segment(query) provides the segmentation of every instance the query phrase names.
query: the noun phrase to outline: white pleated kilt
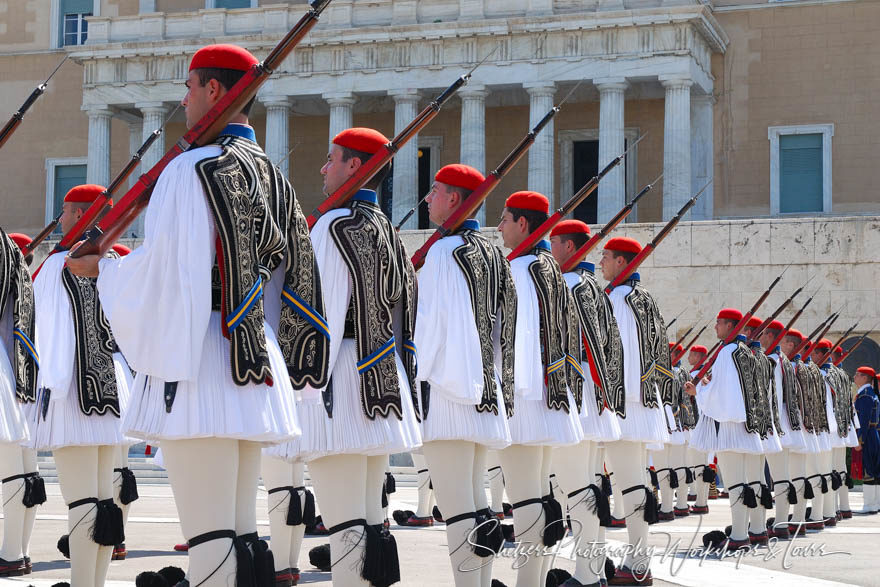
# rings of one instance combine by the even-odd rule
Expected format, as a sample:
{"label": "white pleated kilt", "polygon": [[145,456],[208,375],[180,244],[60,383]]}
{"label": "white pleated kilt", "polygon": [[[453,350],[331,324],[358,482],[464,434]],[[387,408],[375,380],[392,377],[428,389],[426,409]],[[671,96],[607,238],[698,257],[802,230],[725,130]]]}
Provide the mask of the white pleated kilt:
{"label": "white pleated kilt", "polygon": [[416,419],[405,369],[399,357],[395,356],[401,390],[402,420],[392,413],[386,418],[378,416],[371,420],[364,414],[360,394],[360,378],[357,372],[357,357],[356,342],[351,339],[343,339],[336,363],[332,369],[333,401],[332,418],[328,417],[321,398],[305,398],[298,405],[302,437],[275,448],[269,448],[266,453],[290,462],[308,461],[327,456],[341,454],[355,454],[374,456],[413,451],[421,445],[421,433]]}
{"label": "white pleated kilt", "polygon": [[640,400],[632,401],[627,400],[625,405],[626,417],[618,420],[621,433],[620,439],[637,442],[664,444],[669,441],[669,433],[667,427],[665,411],[660,408],[649,408],[644,406]]}
{"label": "white pleated kilt", "polygon": [[779,452],[783,449],[778,435],[774,433],[768,433],[767,437],[762,440],[762,445],[764,449],[764,454],[770,454]]}
{"label": "white pleated kilt", "polygon": [[521,445],[556,446],[567,446],[577,444],[584,440],[584,434],[581,424],[581,419],[570,391],[568,391],[568,401],[571,408],[568,412],[562,409],[549,409],[545,399],[535,400],[526,400],[519,397],[515,397],[513,417],[508,420],[512,444]]}
{"label": "white pleated kilt", "polygon": [[846,438],[844,442],[844,446],[850,448],[859,446],[859,443],[857,433],[855,427],[851,424]]}
{"label": "white pleated kilt", "polygon": [[222,336],[220,312],[212,312],[197,381],[182,381],[178,383],[176,394],[170,413],[166,411],[164,396],[165,381],[138,372],[133,385],[130,405],[123,418],[123,428],[129,436],[150,441],[216,437],[237,439],[265,443],[276,443],[290,440],[300,434],[295,395],[290,383],[285,363],[280,351],[274,331],[266,324],[265,329],[267,350],[274,383],[271,387],[263,384],[235,385],[230,377],[230,342]]}
{"label": "white pleated kilt", "polygon": [[702,413],[700,419],[690,438],[690,446],[696,450],[704,452],[733,452],[749,454],[763,454],[764,447],[759,435],[746,432],[745,422],[721,422],[716,432],[716,421]]}
{"label": "white pleated kilt", "polygon": [[804,437],[805,433],[803,429],[797,430],[792,430],[787,410],[786,408],[780,410],[779,415],[780,424],[783,434],[779,436],[780,443],[783,448],[800,453],[806,452],[807,442]]}
{"label": "white pleated kilt", "polygon": [[[79,404],[78,383],[73,380],[65,398],[50,401],[44,419],[41,408],[43,399],[42,390],[38,393],[37,404],[29,404],[28,410],[31,439],[27,446],[37,450],[53,450],[59,448],[75,446],[119,445],[132,441],[124,435],[120,418],[108,410],[102,415],[95,413],[89,415],[83,414]],[[131,379],[131,372],[122,355],[117,352],[113,356],[116,375],[120,412],[124,415],[130,403],[129,383]]]}
{"label": "white pleated kilt", "polygon": [[668,433],[669,439],[664,443],[667,445],[683,445],[687,443],[689,435],[687,431],[676,429],[676,422],[672,407],[668,405],[663,405],[666,421],[670,424],[670,428],[672,431]]}
{"label": "white pleated kilt", "polygon": [[789,449],[793,452],[810,455],[818,453],[820,449],[819,443],[816,435],[802,428],[803,445],[801,447]]}
{"label": "white pleated kilt", "polygon": [[[582,406],[580,417],[585,440],[591,440],[595,442],[619,440],[621,432],[618,419],[613,410],[605,408],[600,415],[595,396],[594,385],[592,381],[585,381],[584,388]],[[589,373],[589,367],[587,363],[581,363],[585,373]]]}
{"label": "white pleated kilt", "polygon": [[0,443],[21,443],[27,441],[29,437],[27,424],[23,410],[23,406],[16,397],[16,389],[15,376],[7,353],[2,351],[0,346]]}
{"label": "white pleated kilt", "polygon": [[490,412],[478,412],[474,405],[455,402],[434,387],[431,391],[427,418],[423,420],[421,428],[422,442],[441,440],[464,440],[474,442],[495,450],[502,449],[510,445],[511,437],[502,396],[497,393],[497,415]]}

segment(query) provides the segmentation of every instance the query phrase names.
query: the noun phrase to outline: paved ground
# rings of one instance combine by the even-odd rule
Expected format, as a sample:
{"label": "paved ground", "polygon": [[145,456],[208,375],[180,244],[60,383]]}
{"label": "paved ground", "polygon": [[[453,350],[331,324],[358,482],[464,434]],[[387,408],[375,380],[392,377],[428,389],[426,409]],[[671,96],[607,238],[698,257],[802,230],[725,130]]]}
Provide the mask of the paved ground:
{"label": "paved ground", "polygon": [[[797,585],[805,587],[839,585],[880,585],[876,554],[880,545],[880,515],[855,517],[821,533],[811,533],[792,542],[783,542],[770,549],[764,548],[739,560],[687,558],[683,554],[691,545],[700,547],[702,534],[709,529],[723,528],[729,518],[728,501],[710,501],[710,514],[701,518],[691,517],[652,526],[650,545],[657,547],[652,568],[656,585],[717,586]],[[127,532],[128,560],[112,563],[109,586],[132,586],[137,574],[145,570],[155,570],[170,564],[186,567],[186,556],[172,551],[173,545],[182,540],[169,487],[140,485],[141,499],[133,504]],[[0,586],[49,586],[68,577],[69,566],[54,547],[66,527],[66,513],[57,484],[46,487],[50,499],[39,511],[31,549],[34,571],[31,576],[18,579],[0,579]],[[443,524],[432,528],[416,529],[392,527],[398,543],[404,584],[428,587],[452,585]],[[299,565],[304,572],[301,584],[330,585],[329,575],[310,568],[307,554],[309,549],[326,541],[318,537],[306,537]],[[508,549],[495,562],[493,575],[511,587],[515,584],[512,550]],[[392,497],[392,509],[415,509],[417,496],[414,488],[400,488]],[[569,537],[560,548],[554,565],[571,570],[575,538]],[[258,505],[261,534],[268,535],[265,493],[261,490]],[[609,549],[619,548],[625,536],[625,530],[609,531]],[[854,493],[851,500],[854,511],[862,507],[861,493]],[[679,555],[671,553],[677,547]]]}

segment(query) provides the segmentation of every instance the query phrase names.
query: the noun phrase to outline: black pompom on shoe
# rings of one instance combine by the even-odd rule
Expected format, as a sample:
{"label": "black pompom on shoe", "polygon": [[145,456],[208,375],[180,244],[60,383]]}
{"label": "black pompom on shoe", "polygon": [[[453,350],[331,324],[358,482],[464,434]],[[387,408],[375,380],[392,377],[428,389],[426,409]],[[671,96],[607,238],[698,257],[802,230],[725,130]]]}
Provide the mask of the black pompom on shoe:
{"label": "black pompom on shoe", "polygon": [[329,572],[331,569],[331,561],[330,544],[324,544],[314,548],[309,551],[309,562],[315,567],[324,572]]}
{"label": "black pompom on shoe", "polygon": [[68,559],[70,558],[69,539],[69,535],[66,534],[59,538],[57,543],[57,547],[63,556]]}
{"label": "black pompom on shoe", "polygon": [[147,571],[137,575],[135,583],[136,587],[169,587],[169,584],[165,578],[157,572]]}
{"label": "black pompom on shoe", "polygon": [[546,580],[546,587],[559,587],[572,576],[569,572],[563,569],[553,568],[548,572]]}
{"label": "black pompom on shoe", "polygon": [[182,568],[175,566],[166,566],[158,571],[158,574],[165,578],[169,586],[174,586],[185,579],[185,573]]}

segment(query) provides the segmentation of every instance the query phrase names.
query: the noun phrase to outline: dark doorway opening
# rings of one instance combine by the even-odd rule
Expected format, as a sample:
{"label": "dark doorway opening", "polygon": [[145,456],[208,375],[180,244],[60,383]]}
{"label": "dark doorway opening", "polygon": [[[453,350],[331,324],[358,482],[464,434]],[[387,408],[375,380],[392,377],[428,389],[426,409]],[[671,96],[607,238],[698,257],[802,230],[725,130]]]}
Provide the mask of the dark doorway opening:
{"label": "dark doorway opening", "polygon": [[[433,177],[431,173],[431,148],[420,147],[418,151],[418,191],[416,195],[417,200],[421,200],[430,190],[433,183]],[[430,222],[428,212],[428,203],[423,201],[419,204],[418,217],[418,229],[424,229],[430,228]]]}
{"label": "dark doorway opening", "polygon": [[[573,189],[575,193],[598,173],[598,150],[599,144],[598,140],[574,141],[572,152]],[[589,224],[595,224],[597,220],[597,204],[601,189],[601,183],[596,193],[592,194],[573,211],[574,218]],[[562,194],[562,202],[574,194]]]}

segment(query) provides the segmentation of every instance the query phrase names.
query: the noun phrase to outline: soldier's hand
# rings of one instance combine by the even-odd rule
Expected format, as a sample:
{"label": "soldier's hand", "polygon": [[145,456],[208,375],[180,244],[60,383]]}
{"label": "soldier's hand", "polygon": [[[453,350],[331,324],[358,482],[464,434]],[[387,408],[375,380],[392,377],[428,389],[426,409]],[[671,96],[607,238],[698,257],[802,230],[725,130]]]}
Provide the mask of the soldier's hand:
{"label": "soldier's hand", "polygon": [[695,385],[691,382],[686,382],[684,386],[684,391],[690,396],[695,396],[696,394],[696,389]]}
{"label": "soldier's hand", "polygon": [[66,256],[65,263],[68,269],[74,274],[81,277],[87,277],[96,278],[99,274],[98,263],[102,257],[98,255],[87,255],[76,258]]}

